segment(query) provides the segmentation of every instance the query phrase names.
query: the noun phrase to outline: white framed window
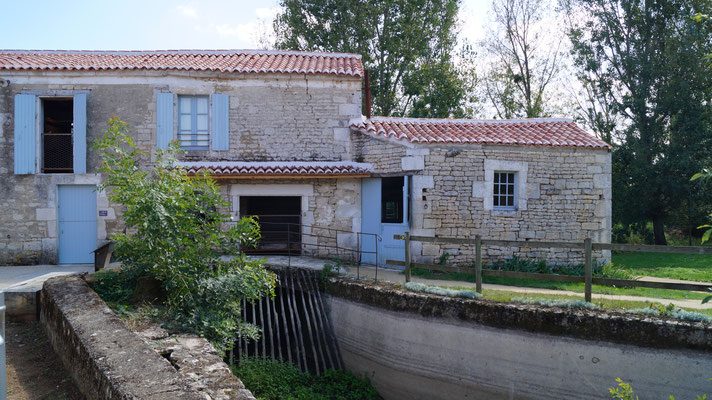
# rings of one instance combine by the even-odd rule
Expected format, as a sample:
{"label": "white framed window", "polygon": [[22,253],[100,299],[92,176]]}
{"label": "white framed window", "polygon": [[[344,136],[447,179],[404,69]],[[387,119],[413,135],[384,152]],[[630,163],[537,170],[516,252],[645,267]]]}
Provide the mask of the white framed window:
{"label": "white framed window", "polygon": [[497,159],[484,159],[484,180],[474,179],[472,197],[482,198],[484,211],[495,211],[497,215],[509,215],[513,213],[527,210],[529,198],[539,198],[539,184],[528,183],[528,173],[529,167],[528,162]]}
{"label": "white framed window", "polygon": [[181,148],[187,150],[208,150],[210,146],[209,113],[209,96],[178,95],[178,138]]}
{"label": "white framed window", "polygon": [[493,182],[493,209],[512,210],[516,210],[517,204],[517,173],[509,171],[494,171]]}

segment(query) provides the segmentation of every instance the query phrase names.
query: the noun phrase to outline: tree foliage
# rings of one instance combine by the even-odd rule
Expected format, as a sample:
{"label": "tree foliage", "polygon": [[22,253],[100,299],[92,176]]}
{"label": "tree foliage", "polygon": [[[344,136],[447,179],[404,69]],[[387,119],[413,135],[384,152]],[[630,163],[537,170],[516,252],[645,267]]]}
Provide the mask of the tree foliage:
{"label": "tree foliage", "polygon": [[530,118],[546,116],[551,109],[547,102],[547,96],[550,86],[560,72],[562,53],[560,46],[561,41],[554,38],[546,20],[552,12],[549,2],[534,0],[494,0],[493,5],[495,24],[484,44],[486,51],[492,59],[492,64],[484,81],[487,97],[499,118],[508,118],[525,117]]}
{"label": "tree foliage", "polygon": [[[423,117],[465,117],[473,113],[475,74],[467,62],[456,63],[454,57],[456,42],[456,24],[460,0],[386,0],[380,1],[358,0],[281,0],[280,4],[284,10],[274,21],[278,49],[359,53],[365,66],[371,70],[371,81],[374,114],[388,116],[393,115]],[[464,61],[471,60],[474,53],[468,52]]]}
{"label": "tree foliage", "polygon": [[613,114],[625,123],[613,153],[614,219],[625,224],[653,221],[655,244],[666,244],[663,223],[672,215],[688,215],[693,220],[690,210],[702,209],[709,201],[687,180],[709,160],[712,116],[709,101],[712,91],[711,76],[702,59],[712,48],[710,33],[689,17],[697,12],[704,12],[711,7],[708,0],[664,0],[642,1],[607,0],[573,0],[566,3],[568,12],[575,16],[568,33],[573,46],[574,61],[584,85],[588,85],[601,104],[607,104]]}
{"label": "tree foliage", "polygon": [[255,220],[246,217],[232,225],[229,214],[223,212],[229,205],[222,199],[219,188],[207,175],[188,177],[182,169],[175,167],[178,146],[174,141],[167,151],[158,150],[152,168],[144,169],[141,163],[148,164],[148,156],[136,148],[131,137],[127,135],[128,125],[114,116],[109,122],[109,129],[94,143],[93,148],[103,152],[103,162],[99,170],[107,176],[100,189],[108,189],[108,200],[125,206],[121,217],[126,227],[125,232],[113,235],[116,254],[125,267],[152,276],[161,281],[167,295],[166,306],[176,323],[210,339],[219,351],[230,349],[235,336],[257,338],[260,331],[254,326],[241,321],[239,317],[242,299],[252,301],[273,293],[276,277],[258,262],[245,257],[239,247],[255,244],[259,239],[259,226]]}

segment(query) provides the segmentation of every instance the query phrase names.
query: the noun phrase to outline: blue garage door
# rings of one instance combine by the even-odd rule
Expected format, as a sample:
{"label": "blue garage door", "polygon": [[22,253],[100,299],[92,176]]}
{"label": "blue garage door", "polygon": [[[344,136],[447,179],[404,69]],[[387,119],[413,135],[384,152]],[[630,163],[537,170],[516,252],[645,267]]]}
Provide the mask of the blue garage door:
{"label": "blue garage door", "polygon": [[58,189],[58,219],[59,241],[59,264],[78,263],[92,263],[94,258],[92,252],[97,246],[97,210],[95,186],[60,185]]}

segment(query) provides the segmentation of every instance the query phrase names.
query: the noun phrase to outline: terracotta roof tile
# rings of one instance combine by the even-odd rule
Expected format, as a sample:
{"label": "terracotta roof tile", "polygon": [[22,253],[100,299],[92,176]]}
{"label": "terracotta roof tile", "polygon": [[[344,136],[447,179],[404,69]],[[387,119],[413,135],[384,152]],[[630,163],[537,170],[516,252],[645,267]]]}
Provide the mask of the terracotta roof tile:
{"label": "terracotta roof tile", "polygon": [[249,177],[272,176],[302,176],[307,177],[314,176],[327,177],[332,176],[336,177],[370,175],[372,168],[371,164],[350,162],[239,162],[217,161],[215,162],[180,162],[179,165],[185,169],[189,175],[195,175],[207,170],[213,171],[209,175],[216,177]]}
{"label": "terracotta roof tile", "polygon": [[0,50],[0,70],[178,70],[247,73],[281,73],[322,74],[360,77],[364,74],[360,55],[352,54],[284,51],[238,50],[183,50],[149,51],[95,51],[35,50]]}
{"label": "terracotta roof tile", "polygon": [[584,131],[573,120],[557,119],[488,120],[417,119],[413,118],[373,117],[369,120],[353,120],[350,125],[352,130],[378,137],[388,137],[415,143],[428,143],[487,144],[538,146],[602,148],[611,148],[608,144]]}

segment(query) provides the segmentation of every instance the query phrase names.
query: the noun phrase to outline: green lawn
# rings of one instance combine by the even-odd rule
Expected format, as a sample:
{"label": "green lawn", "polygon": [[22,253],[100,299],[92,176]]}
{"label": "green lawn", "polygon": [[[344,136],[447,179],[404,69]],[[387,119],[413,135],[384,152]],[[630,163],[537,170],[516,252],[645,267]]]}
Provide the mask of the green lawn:
{"label": "green lawn", "polygon": [[[627,288],[615,287],[593,284],[591,293],[604,294],[638,296],[665,299],[696,299],[701,300],[707,295],[700,293],[685,291],[659,289],[638,287],[634,288]],[[483,277],[483,282],[511,286],[540,288],[556,290],[565,290],[580,293],[584,293],[584,283],[557,282],[500,277],[487,277]],[[445,273],[440,273],[414,268],[411,275],[421,277],[427,279],[434,279],[458,281],[475,282],[474,274]]]}
{"label": "green lawn", "polygon": [[612,256],[612,261],[614,265],[619,266],[634,275],[641,276],[649,276],[698,281],[708,282],[712,282],[712,255],[686,254],[656,253],[622,252],[615,252]]}
{"label": "green lawn", "polygon": [[[512,298],[537,298],[563,300],[581,300],[581,296],[554,295],[546,294],[522,293],[510,291],[499,290],[483,289],[483,299],[501,302],[510,302]],[[643,301],[632,301],[601,299],[593,299],[592,303],[597,305],[603,309],[607,310],[618,311],[645,308],[649,307],[651,303]],[[687,310],[701,313],[712,317],[712,309],[699,309],[687,308]],[[447,286],[447,288],[458,290],[472,290],[472,288],[461,287],[457,286]]]}

